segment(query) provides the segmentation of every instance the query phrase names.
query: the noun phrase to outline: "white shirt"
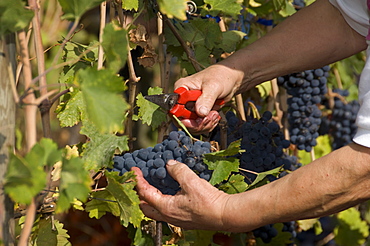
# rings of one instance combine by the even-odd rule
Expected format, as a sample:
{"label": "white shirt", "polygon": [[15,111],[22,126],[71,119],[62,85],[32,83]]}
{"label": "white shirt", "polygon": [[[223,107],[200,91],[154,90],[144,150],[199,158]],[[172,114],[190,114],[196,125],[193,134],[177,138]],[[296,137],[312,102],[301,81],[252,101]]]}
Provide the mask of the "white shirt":
{"label": "white shirt", "polygon": [[[353,141],[358,144],[363,146],[370,147],[370,40],[367,40],[368,46],[366,53],[367,57],[367,61],[363,70],[360,77],[359,88],[359,96],[360,110],[359,110],[356,122],[358,129]],[[337,7],[344,17],[347,22],[353,29],[366,38],[368,31],[370,27],[369,22],[369,11],[367,5],[367,0],[329,0],[333,5]]]}

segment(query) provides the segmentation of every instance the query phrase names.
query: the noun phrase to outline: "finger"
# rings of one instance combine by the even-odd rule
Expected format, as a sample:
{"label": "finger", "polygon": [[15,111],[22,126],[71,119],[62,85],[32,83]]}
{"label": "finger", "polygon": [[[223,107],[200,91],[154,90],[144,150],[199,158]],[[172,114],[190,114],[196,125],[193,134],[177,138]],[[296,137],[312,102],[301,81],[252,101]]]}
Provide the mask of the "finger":
{"label": "finger", "polygon": [[198,118],[194,120],[190,119],[182,119],[181,121],[188,130],[193,134],[200,134],[207,133],[211,131],[216,127],[218,123],[221,118],[218,112],[216,111],[211,111],[208,116],[207,116],[203,118]]}
{"label": "finger", "polygon": [[135,173],[137,181],[136,188],[136,190],[139,196],[139,198],[150,204],[154,202],[155,204],[157,200],[161,200],[163,195],[160,191],[153,186],[148,183],[143,176],[142,172],[141,171],[138,167],[133,167],[131,170]]}
{"label": "finger", "polygon": [[150,205],[146,203],[140,203],[140,208],[144,214],[148,217],[157,221],[164,221],[164,219],[162,215],[157,209]]}
{"label": "finger", "polygon": [[189,185],[193,186],[204,185],[203,182],[204,180],[207,184],[208,182],[203,179],[199,178],[196,173],[192,170],[185,164],[182,163],[175,160],[169,160],[167,163],[167,170],[171,177],[177,181],[180,185],[182,192],[186,192]]}
{"label": "finger", "polygon": [[174,90],[175,90],[180,87],[183,87],[189,90],[201,90],[201,81],[199,81],[196,79],[194,79],[194,76],[187,76],[189,77],[181,78],[175,82],[174,86]]}

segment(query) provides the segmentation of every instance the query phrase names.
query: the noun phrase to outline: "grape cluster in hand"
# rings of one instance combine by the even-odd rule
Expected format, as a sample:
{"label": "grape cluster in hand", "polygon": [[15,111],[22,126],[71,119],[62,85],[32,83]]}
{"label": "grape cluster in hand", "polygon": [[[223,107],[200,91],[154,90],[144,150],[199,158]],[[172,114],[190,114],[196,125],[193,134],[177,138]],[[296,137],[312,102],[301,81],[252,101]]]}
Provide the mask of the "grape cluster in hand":
{"label": "grape cluster in hand", "polygon": [[118,156],[114,156],[113,161],[114,161],[113,168],[110,170],[118,172],[122,175],[126,172],[130,171],[132,167],[136,167],[140,168],[145,179],[152,185],[158,189],[164,194],[175,195],[180,189],[178,182],[173,179],[167,172],[166,165],[167,161],[172,159],[186,164],[199,175],[199,177],[209,181],[213,172],[208,169],[207,165],[202,162],[203,155],[211,152],[211,145],[209,142],[197,141],[193,143],[192,139],[184,134],[182,131],[173,131],[169,133],[168,138],[152,147],[144,148],[133,152]]}
{"label": "grape cluster in hand", "polygon": [[304,71],[300,73],[296,73],[284,76],[278,78],[278,84],[286,89],[288,94],[292,96],[287,99],[288,107],[288,118],[290,137],[291,143],[296,145],[299,150],[303,150],[310,152],[317,143],[316,139],[319,135],[318,131],[320,126],[322,113],[317,104],[321,104],[322,96],[327,93],[327,88],[326,86],[330,68],[329,66],[317,69]]}

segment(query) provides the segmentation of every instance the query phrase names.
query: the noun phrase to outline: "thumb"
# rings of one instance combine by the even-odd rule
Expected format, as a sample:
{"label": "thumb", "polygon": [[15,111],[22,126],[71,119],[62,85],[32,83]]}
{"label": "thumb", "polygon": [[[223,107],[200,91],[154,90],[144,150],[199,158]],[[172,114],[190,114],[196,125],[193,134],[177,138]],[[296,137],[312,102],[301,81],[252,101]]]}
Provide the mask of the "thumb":
{"label": "thumb", "polygon": [[218,99],[219,93],[216,91],[210,88],[209,88],[205,87],[207,88],[202,88],[202,93],[198,99],[197,100],[195,106],[196,112],[199,116],[204,117],[206,117],[212,109],[214,105],[216,100]]}
{"label": "thumb", "polygon": [[186,191],[186,187],[190,184],[194,185],[194,184],[198,183],[200,179],[194,171],[189,168],[186,164],[179,162],[175,160],[169,160],[167,163],[167,170],[171,177],[177,181],[179,183],[181,188]]}

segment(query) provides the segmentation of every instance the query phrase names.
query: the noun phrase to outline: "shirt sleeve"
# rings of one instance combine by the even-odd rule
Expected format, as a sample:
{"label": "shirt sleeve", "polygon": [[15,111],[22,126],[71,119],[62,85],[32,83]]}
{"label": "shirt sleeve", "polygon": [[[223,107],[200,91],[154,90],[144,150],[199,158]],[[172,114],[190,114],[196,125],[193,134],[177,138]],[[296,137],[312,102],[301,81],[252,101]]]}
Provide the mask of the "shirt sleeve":
{"label": "shirt sleeve", "polygon": [[349,25],[357,32],[361,35],[366,37],[368,33],[369,21],[369,11],[367,5],[367,1],[365,0],[329,0],[331,4],[333,4],[341,13]]}
{"label": "shirt sleeve", "polygon": [[363,146],[370,147],[370,62],[369,58],[370,52],[370,46],[368,46],[367,53],[367,61],[363,70],[362,71],[359,84],[359,99],[360,107],[359,111],[357,115],[356,123],[358,127],[356,134],[353,140],[356,143]]}
{"label": "shirt sleeve", "polygon": [[[356,134],[353,139],[354,142],[360,145],[370,148],[370,47],[369,45],[366,52],[367,60],[364,68],[362,71],[358,88],[359,92],[359,97],[360,109],[357,115],[356,123],[358,128]],[[365,37],[367,36],[370,28],[369,23],[369,12],[367,4],[367,0],[329,0],[341,13],[349,25],[357,32],[361,35]],[[370,43],[369,37],[367,38],[368,46]]]}

